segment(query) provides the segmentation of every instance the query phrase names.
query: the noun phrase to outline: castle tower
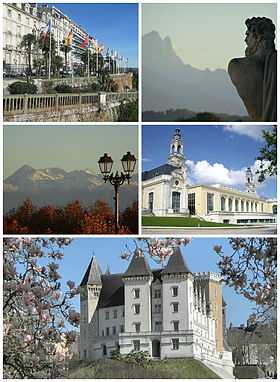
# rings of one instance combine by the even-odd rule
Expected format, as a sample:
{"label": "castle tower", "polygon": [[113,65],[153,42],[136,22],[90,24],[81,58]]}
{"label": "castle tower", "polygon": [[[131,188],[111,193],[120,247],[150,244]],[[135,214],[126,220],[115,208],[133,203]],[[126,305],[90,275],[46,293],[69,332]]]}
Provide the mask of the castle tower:
{"label": "castle tower", "polygon": [[[207,309],[210,314],[211,311],[211,315],[215,322],[215,327],[216,349],[218,351],[223,351],[224,349],[223,343],[224,343],[223,336],[224,338],[223,307],[223,303],[222,292],[221,279],[219,274],[210,272],[206,273],[199,273],[195,274],[195,283],[199,285],[204,289],[206,304]],[[210,307],[210,311],[208,310]]]}
{"label": "castle tower", "polygon": [[168,160],[168,164],[172,165],[179,168],[183,167],[185,164],[185,159],[186,161],[184,154],[182,137],[181,136],[181,132],[179,128],[177,128],[174,134],[170,144],[170,150]]}
{"label": "castle tower", "polygon": [[98,336],[98,319],[97,314],[95,314],[99,299],[102,287],[101,275],[101,271],[99,266],[95,257],[93,257],[89,265],[80,285],[80,347],[81,345],[80,356],[82,360],[91,359],[90,349],[92,338]]}
{"label": "castle tower", "polygon": [[252,172],[250,167],[248,167],[246,171],[246,180],[245,187],[246,185],[246,190],[248,193],[252,193],[254,194],[256,193],[256,189],[254,181]]}
{"label": "castle tower", "polygon": [[[185,262],[179,247],[176,247],[172,256],[171,255],[168,262],[162,273],[163,309],[163,331],[183,331],[192,329],[193,319],[193,309],[190,307],[194,305],[193,292],[193,276]],[[177,322],[178,328],[175,327],[174,320]]]}
{"label": "castle tower", "polygon": [[[123,275],[125,307],[125,332],[134,333],[134,340],[139,340],[140,333],[151,331],[151,285],[153,277],[150,267],[144,256],[143,252],[138,247],[135,251],[127,270]],[[141,349],[141,340],[140,342],[140,350],[148,350],[146,349]]]}

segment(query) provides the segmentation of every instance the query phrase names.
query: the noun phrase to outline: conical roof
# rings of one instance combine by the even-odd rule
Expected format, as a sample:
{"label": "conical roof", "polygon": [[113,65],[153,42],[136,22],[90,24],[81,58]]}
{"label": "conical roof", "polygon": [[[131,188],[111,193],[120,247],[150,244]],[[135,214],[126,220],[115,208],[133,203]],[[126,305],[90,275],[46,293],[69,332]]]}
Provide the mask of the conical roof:
{"label": "conical roof", "polygon": [[89,265],[84,276],[80,285],[82,286],[90,284],[97,284],[101,285],[102,284],[101,279],[101,275],[102,273],[100,268],[98,264],[95,256],[93,256]]}
{"label": "conical roof", "polygon": [[128,267],[126,271],[123,276],[125,277],[134,276],[147,276],[152,275],[152,272],[150,267],[145,257],[142,253],[139,253],[139,250],[136,250]]}
{"label": "conical roof", "polygon": [[162,274],[166,274],[183,273],[191,273],[191,272],[186,264],[179,247],[175,247],[177,248],[174,248],[174,253],[170,257],[168,262],[165,268],[163,269]]}

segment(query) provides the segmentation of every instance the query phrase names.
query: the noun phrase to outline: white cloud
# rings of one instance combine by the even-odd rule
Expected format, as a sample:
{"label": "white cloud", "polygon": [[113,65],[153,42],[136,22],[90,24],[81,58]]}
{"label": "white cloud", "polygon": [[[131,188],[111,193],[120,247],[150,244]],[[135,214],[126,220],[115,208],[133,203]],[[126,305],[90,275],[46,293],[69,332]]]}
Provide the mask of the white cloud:
{"label": "white cloud", "polygon": [[255,140],[261,141],[263,138],[262,132],[265,128],[265,130],[270,130],[271,128],[270,126],[258,125],[224,125],[224,130],[234,134],[243,135],[245,135]]}
{"label": "white cloud", "polygon": [[152,159],[148,158],[142,158],[142,162],[152,162]]}
{"label": "white cloud", "polygon": [[[247,169],[246,167],[236,170],[228,169],[222,163],[217,163],[211,164],[205,160],[196,162],[190,161],[192,160],[187,160],[186,162],[188,169],[188,174],[190,181],[194,184],[223,185],[221,186],[234,187],[240,189],[244,189],[245,185],[245,173]],[[260,167],[260,161],[255,161],[251,168],[253,175]],[[260,186],[257,181],[258,176],[255,174],[255,182],[257,187]]]}

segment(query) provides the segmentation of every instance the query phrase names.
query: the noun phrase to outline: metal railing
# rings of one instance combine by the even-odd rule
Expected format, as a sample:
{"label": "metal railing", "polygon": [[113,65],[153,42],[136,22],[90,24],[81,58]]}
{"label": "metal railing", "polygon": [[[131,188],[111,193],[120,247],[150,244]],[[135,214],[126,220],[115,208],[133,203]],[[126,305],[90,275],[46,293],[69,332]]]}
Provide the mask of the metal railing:
{"label": "metal railing", "polygon": [[125,92],[121,93],[71,93],[57,94],[21,95],[11,95],[3,97],[3,109],[4,115],[20,114],[44,111],[54,111],[74,107],[80,108],[87,105],[93,105],[106,107],[113,103],[124,101],[132,101],[137,99],[138,93],[136,92]]}

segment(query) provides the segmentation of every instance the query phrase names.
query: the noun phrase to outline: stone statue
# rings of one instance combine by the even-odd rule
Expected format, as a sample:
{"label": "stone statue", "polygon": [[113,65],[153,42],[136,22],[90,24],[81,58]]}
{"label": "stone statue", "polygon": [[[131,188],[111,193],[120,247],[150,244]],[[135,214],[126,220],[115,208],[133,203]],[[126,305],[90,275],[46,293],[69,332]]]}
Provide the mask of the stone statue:
{"label": "stone statue", "polygon": [[245,41],[247,45],[245,52],[245,57],[232,59],[229,63],[228,72],[233,83],[247,110],[250,117],[255,121],[277,122],[277,54],[274,43],[275,35],[275,27],[273,23],[270,19],[263,17],[254,17],[245,21],[247,28]]}

